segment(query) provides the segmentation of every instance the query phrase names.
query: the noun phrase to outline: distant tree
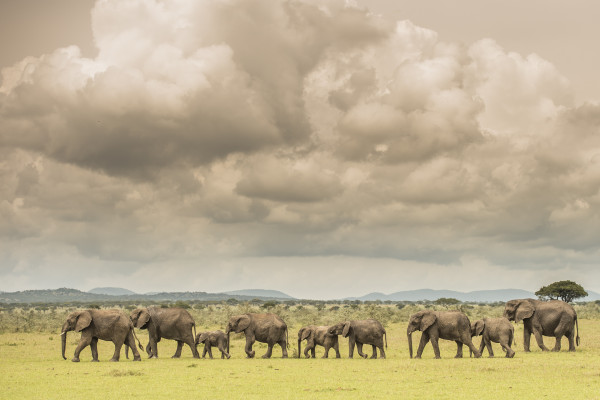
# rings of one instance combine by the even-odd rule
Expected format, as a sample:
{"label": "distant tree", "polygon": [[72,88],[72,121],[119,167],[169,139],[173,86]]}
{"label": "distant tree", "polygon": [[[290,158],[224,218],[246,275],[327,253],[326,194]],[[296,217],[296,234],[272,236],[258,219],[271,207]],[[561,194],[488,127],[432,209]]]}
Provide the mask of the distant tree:
{"label": "distant tree", "polygon": [[267,301],[262,304],[262,308],[269,309],[276,307],[278,303],[279,302],[275,301],[269,300],[271,301]]}
{"label": "distant tree", "polygon": [[460,304],[461,302],[460,300],[453,298],[440,298],[436,300],[435,299],[434,304],[439,305],[447,306]]}
{"label": "distant tree", "polygon": [[567,280],[555,282],[547,286],[544,286],[534,293],[541,299],[560,299],[565,302],[569,303],[575,299],[589,296],[582,286],[572,281]]}

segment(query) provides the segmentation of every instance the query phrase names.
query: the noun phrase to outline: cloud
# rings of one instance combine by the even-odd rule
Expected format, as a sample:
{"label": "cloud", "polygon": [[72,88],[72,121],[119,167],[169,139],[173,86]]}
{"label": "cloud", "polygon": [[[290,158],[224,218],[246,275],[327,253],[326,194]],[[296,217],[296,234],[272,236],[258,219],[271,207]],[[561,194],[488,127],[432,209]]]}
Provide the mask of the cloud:
{"label": "cloud", "polygon": [[[29,57],[3,70],[0,90],[0,196],[1,276],[14,285],[32,284],[42,269],[56,269],[59,277],[107,282],[105,277],[118,271],[120,279],[144,277],[144,271],[173,270],[193,277],[214,269],[224,269],[214,281],[223,290],[246,286],[252,271],[267,276],[284,259],[319,270],[332,261],[351,260],[352,272],[339,278],[341,286],[359,278],[371,261],[383,271],[426,268],[433,280],[453,271],[474,271],[476,265],[495,273],[520,268],[533,277],[539,270],[570,271],[577,279],[589,274],[600,249],[596,242],[600,204],[599,105],[573,103],[569,81],[549,62],[534,54],[524,56],[505,50],[490,38],[468,45],[444,42],[437,33],[407,21],[391,22],[344,1],[161,1],[139,0],[124,2],[101,0],[91,12],[97,57],[84,58],[76,47],[60,48],[49,54]],[[271,280],[283,289],[297,285],[292,269]],[[483,274],[469,278],[468,288],[488,284]],[[327,292],[323,282],[299,296]],[[94,271],[88,279],[83,272],[70,274],[78,265]],[[313,287],[313,273],[301,278],[306,287]],[[151,290],[158,290],[163,279],[155,279]],[[339,277],[344,267],[338,266],[331,278]],[[260,260],[268,260],[269,267],[259,268]]]}

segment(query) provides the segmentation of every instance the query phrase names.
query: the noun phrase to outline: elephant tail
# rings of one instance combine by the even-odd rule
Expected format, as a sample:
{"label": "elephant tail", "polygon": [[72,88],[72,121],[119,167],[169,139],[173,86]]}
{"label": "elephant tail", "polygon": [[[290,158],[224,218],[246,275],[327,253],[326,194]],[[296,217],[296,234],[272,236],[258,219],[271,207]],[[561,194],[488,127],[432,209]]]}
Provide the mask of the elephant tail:
{"label": "elephant tail", "polygon": [[285,330],[286,332],[286,347],[289,349],[290,348],[289,343],[288,330],[287,325]]}
{"label": "elephant tail", "polygon": [[[135,339],[136,340],[137,340],[139,348],[140,348],[140,350],[144,351],[144,347],[142,346],[140,341],[135,332],[135,330],[136,329],[132,328],[133,335]],[[126,349],[126,354],[127,352],[127,347]]]}
{"label": "elephant tail", "polygon": [[384,332],[385,342],[386,349],[388,348],[387,341],[387,332],[385,330],[385,328],[383,334]]}
{"label": "elephant tail", "polygon": [[578,329],[578,320],[576,315],[575,317],[575,321],[577,330],[576,339],[576,345],[579,346],[580,344],[580,339]]}
{"label": "elephant tail", "polygon": [[[193,333],[194,343],[195,343],[197,335],[196,330],[195,322],[194,321],[192,328],[193,326]],[[197,343],[196,346],[197,348]]]}

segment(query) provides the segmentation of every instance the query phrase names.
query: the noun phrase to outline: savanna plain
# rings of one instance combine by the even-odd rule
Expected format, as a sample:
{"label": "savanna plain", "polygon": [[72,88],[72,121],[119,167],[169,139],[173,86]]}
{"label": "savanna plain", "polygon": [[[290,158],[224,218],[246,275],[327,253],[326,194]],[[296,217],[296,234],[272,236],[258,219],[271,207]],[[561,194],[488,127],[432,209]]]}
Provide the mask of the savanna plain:
{"label": "savanna plain", "polygon": [[[532,353],[523,353],[522,323],[515,326],[516,356],[508,360],[499,345],[494,343],[495,358],[488,358],[486,349],[481,359],[470,358],[467,348],[463,359],[455,359],[456,343],[440,340],[442,360],[434,359],[432,347],[428,344],[421,360],[409,358],[406,328],[409,315],[424,308],[446,309],[435,305],[415,304],[399,306],[386,304],[292,305],[279,304],[268,308],[249,304],[231,305],[225,303],[211,305],[195,304],[188,309],[196,321],[198,331],[223,329],[229,316],[246,312],[275,312],[284,318],[289,328],[290,359],[281,359],[281,348],[275,347],[272,359],[261,359],[267,346],[258,342],[254,346],[258,357],[254,359],[245,359],[243,335],[231,336],[231,359],[222,360],[217,349],[213,348],[214,359],[193,359],[189,348],[184,348],[181,359],[170,359],[176,348],[175,342],[163,339],[158,346],[160,358],[151,360],[142,352],[142,362],[127,361],[122,350],[120,363],[108,362],[115,347],[109,342],[98,342],[100,363],[92,363],[89,347],[82,352],[80,364],[63,360],[60,354],[60,327],[66,316],[75,307],[30,307],[3,309],[0,313],[0,399],[62,399],[66,398],[107,399],[120,398],[191,399],[228,398],[232,399],[345,398],[460,399],[600,399],[600,304],[590,303],[577,305],[581,343],[575,353],[569,353],[567,339],[563,337],[563,349],[560,353],[543,352],[536,347],[532,336]],[[380,319],[387,331],[387,359],[374,359],[348,358],[348,340],[340,337],[341,360],[331,350],[329,359],[322,359],[323,347],[317,347],[317,359],[294,358],[297,354],[297,331],[302,326],[311,324],[328,325],[348,319],[370,318]],[[461,305],[460,309],[466,313],[472,322],[484,316],[502,316],[502,305]],[[70,331],[67,338],[67,357],[71,357],[81,335]],[[148,340],[147,331],[135,330],[144,347]],[[417,331],[413,336],[415,350],[421,334]],[[554,345],[554,339],[546,337],[545,342],[549,347]],[[132,306],[121,306],[127,314]],[[480,338],[474,338],[475,347],[479,346]]]}

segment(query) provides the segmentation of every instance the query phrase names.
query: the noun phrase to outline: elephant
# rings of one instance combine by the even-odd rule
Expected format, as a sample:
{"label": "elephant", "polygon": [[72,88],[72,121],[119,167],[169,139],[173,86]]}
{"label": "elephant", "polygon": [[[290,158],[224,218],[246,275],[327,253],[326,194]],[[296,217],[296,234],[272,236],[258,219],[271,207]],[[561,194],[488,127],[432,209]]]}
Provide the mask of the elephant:
{"label": "elephant", "polygon": [[262,313],[249,313],[231,317],[226,327],[226,331],[228,342],[227,352],[229,353],[229,336],[231,332],[238,333],[244,332],[246,339],[245,351],[248,358],[253,358],[256,352],[252,350],[252,346],[256,340],[260,342],[268,344],[268,350],[261,358],[270,358],[272,354],[272,349],[275,344],[279,344],[282,349],[282,357],[287,359],[288,355],[287,349],[288,343],[288,328],[284,321],[277,315],[270,313],[260,314]]}
{"label": "elephant", "polygon": [[147,308],[139,308],[132,311],[130,316],[134,326],[140,329],[147,329],[149,333],[149,342],[146,348],[149,358],[158,358],[157,344],[162,338],[176,340],[177,342],[177,348],[172,358],[180,358],[183,345],[186,344],[190,347],[194,358],[200,358],[198,351],[194,342],[196,331],[195,322],[189,312],[181,308],[169,308],[149,307]]}
{"label": "elephant", "polygon": [[215,331],[210,331],[198,333],[195,340],[195,345],[197,346],[202,343],[204,343],[204,348],[202,358],[205,358],[207,351],[210,358],[213,358],[212,352],[211,350],[212,346],[216,346],[221,352],[221,359],[225,358],[229,359],[230,355],[226,349],[228,346],[228,339],[226,335],[222,331],[219,330]]}
{"label": "elephant", "polygon": [[65,354],[66,346],[66,336],[67,332],[72,331],[81,332],[81,338],[76,348],[72,362],[80,362],[79,356],[82,350],[89,345],[92,353],[93,362],[98,362],[98,355],[97,344],[99,339],[113,342],[115,346],[114,354],[110,361],[119,361],[121,348],[124,344],[132,349],[134,357],[134,361],[140,361],[141,358],[134,343],[136,339],[141,350],[144,350],[135,333],[133,324],[129,317],[123,312],[119,310],[109,310],[87,309],[89,310],[76,311],[69,314],[62,327],[61,333],[62,351],[62,357],[66,360]]}
{"label": "elephant", "polygon": [[[307,345],[304,351],[305,358],[315,358],[315,350],[316,344],[325,347],[325,352],[322,358],[328,358],[328,353],[331,347],[336,351],[336,358],[340,358],[338,335],[328,333],[330,326],[321,326],[309,325],[300,329],[298,333],[298,358],[301,358],[301,343],[303,340],[307,340]],[[311,355],[308,354],[310,350]]]}
{"label": "elephant", "polygon": [[491,342],[499,343],[505,352],[507,358],[513,358],[515,354],[511,347],[514,337],[514,328],[508,319],[502,317],[500,318],[485,318],[477,321],[471,324],[471,336],[482,336],[479,352],[483,353],[484,346],[488,348],[489,357],[494,357],[493,348],[492,350]]}
{"label": "elephant", "polygon": [[328,330],[328,334],[333,335],[341,335],[349,338],[349,358],[353,358],[354,347],[356,343],[358,354],[365,359],[369,356],[362,352],[362,345],[367,344],[372,345],[373,353],[371,358],[377,358],[377,347],[380,351],[380,358],[386,358],[384,347],[384,335],[385,337],[385,346],[387,349],[387,336],[386,331],[380,322],[374,319],[368,319],[364,320],[360,320],[344,321],[332,326]]}
{"label": "elephant", "polygon": [[467,345],[477,358],[481,357],[481,354],[474,346],[471,339],[471,325],[469,319],[464,313],[457,311],[440,311],[424,310],[411,315],[408,323],[407,332],[410,357],[413,358],[412,333],[418,330],[422,332],[421,338],[417,352],[416,358],[420,359],[425,346],[431,340],[436,359],[441,359],[438,342],[439,339],[454,340],[457,345],[457,353],[455,358],[462,358],[462,348],[463,344]]}
{"label": "elephant", "polygon": [[[580,342],[577,315],[573,307],[569,304],[559,300],[543,301],[532,299],[516,299],[508,301],[505,305],[503,316],[509,320],[517,323],[522,320],[524,324],[524,351],[529,353],[531,334],[533,333],[539,347],[544,351],[550,350],[543,344],[543,336],[551,336],[557,338],[553,351],[560,351],[561,347],[561,340],[562,336],[566,336],[569,341],[569,351],[575,351],[575,341],[578,347]],[[575,331],[575,326],[577,326],[577,334],[574,341]]]}

